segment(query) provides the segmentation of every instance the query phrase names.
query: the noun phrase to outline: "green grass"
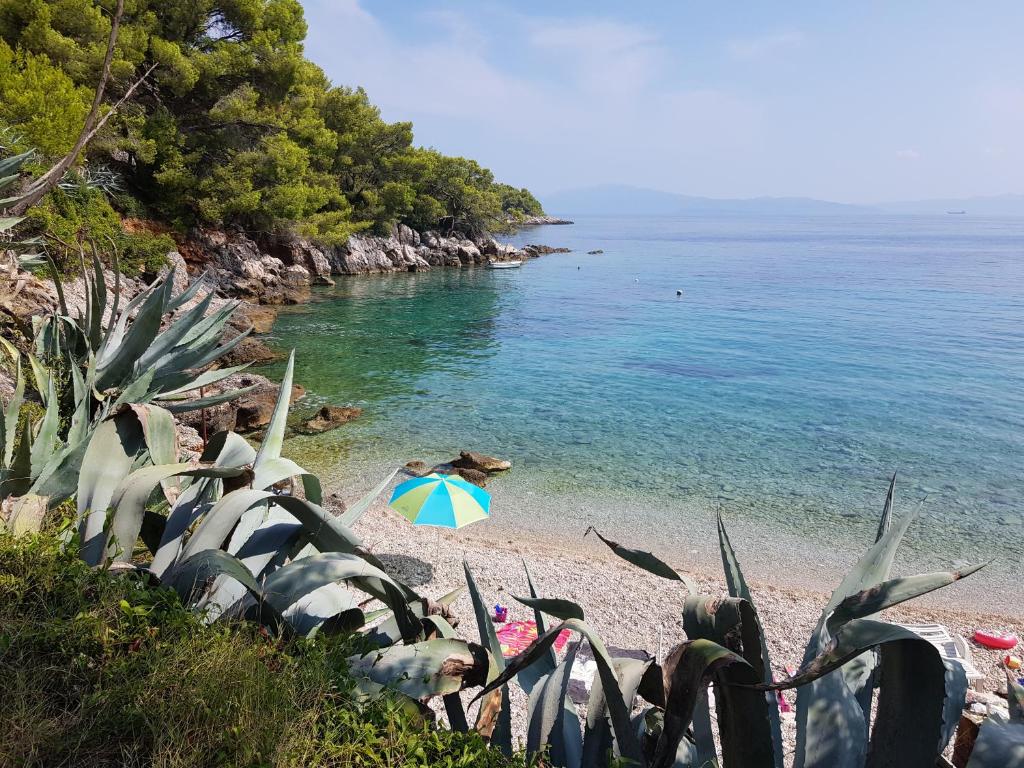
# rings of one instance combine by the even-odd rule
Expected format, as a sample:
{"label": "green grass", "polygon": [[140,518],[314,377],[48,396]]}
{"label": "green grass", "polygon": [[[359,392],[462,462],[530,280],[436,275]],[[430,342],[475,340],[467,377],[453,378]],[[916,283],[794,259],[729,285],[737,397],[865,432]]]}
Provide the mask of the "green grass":
{"label": "green grass", "polygon": [[522,766],[525,762],[488,751],[480,737],[435,728],[425,716],[396,697],[361,705],[351,699],[344,659],[358,650],[354,638],[284,641],[239,624],[207,626],[181,606],[173,592],[147,584],[140,578],[90,569],[50,534],[18,539],[0,533],[0,743],[0,766]]}

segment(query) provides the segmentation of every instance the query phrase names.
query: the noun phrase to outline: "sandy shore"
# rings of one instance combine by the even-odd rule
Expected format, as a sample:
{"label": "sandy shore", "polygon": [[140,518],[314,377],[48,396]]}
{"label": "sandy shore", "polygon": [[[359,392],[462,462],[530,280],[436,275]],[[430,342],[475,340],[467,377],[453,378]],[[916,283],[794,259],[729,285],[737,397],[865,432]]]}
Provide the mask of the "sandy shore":
{"label": "sandy shore", "polygon": [[[528,537],[509,533],[506,526],[491,529],[487,522],[455,531],[412,526],[379,503],[361,519],[356,529],[368,547],[401,577],[424,594],[436,598],[464,584],[463,559],[467,560],[488,603],[510,604],[510,619],[531,619],[532,611],[512,600],[512,595],[528,595],[522,561],[526,561],[540,596],[567,598],[579,604],[606,644],[622,648],[647,650],[651,654],[665,653],[684,638],[680,613],[685,593],[680,583],[667,581],[633,567],[604,548],[587,541]],[[805,644],[818,619],[834,583],[822,583],[820,591],[780,588],[751,579],[753,596],[768,637],[768,645],[776,675],[785,676],[785,668],[799,666]],[[936,607],[909,603],[884,613],[886,619],[906,623],[940,623],[968,638],[977,627],[1006,629],[1024,636],[1024,621],[1006,616],[978,613],[952,603],[947,607]],[[975,666],[987,676],[974,687],[984,693],[1005,692],[1005,679],[1000,666],[1001,653],[972,644]],[[680,569],[696,581],[702,593],[714,596],[727,594],[720,568],[707,567],[697,572]],[[476,641],[478,634],[468,594],[463,594],[454,605],[463,637]],[[513,686],[513,705],[520,734],[526,698]],[[791,746],[794,728],[791,717],[784,723],[788,742]],[[657,553],[675,567],[679,567],[669,555]]]}

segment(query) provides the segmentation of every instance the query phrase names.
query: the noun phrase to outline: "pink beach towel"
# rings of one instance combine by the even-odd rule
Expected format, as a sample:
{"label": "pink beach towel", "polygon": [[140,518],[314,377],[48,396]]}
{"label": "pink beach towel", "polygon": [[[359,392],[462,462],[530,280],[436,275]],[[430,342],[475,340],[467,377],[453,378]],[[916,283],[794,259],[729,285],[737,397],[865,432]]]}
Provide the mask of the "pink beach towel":
{"label": "pink beach towel", "polygon": [[[514,657],[526,649],[538,636],[536,623],[531,620],[509,622],[501,626],[496,633],[498,639],[501,645],[503,656],[507,658]],[[569,639],[570,630],[563,630],[556,639],[554,645],[556,650],[560,651]]]}

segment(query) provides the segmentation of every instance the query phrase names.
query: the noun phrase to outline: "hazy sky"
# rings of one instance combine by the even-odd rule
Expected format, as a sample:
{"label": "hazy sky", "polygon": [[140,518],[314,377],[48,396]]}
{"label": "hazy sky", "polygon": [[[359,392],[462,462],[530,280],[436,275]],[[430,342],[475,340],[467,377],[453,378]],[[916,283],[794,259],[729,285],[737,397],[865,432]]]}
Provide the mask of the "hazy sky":
{"label": "hazy sky", "polygon": [[310,28],[307,52],[337,84],[363,85],[388,120],[413,120],[417,143],[478,159],[505,181],[543,192],[602,183],[622,183],[707,196],[803,195],[855,202],[1024,192],[1024,2],[1020,0],[909,0],[874,2],[664,0],[660,2],[425,0],[303,0]]}

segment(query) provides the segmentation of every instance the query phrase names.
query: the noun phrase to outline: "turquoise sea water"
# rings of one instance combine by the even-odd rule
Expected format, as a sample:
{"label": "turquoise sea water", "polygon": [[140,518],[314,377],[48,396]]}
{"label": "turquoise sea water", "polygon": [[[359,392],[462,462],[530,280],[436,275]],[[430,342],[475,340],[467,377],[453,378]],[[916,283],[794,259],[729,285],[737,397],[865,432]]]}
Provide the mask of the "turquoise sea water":
{"label": "turquoise sea water", "polygon": [[296,377],[311,393],[297,408],[299,414],[325,402],[363,406],[365,417],[325,436],[292,439],[289,453],[334,484],[367,486],[369,468],[414,459],[441,460],[469,447],[512,459],[516,466],[506,483],[518,490],[504,510],[506,524],[557,530],[562,516],[581,524],[594,518],[638,544],[688,543],[688,531],[708,532],[709,511],[721,505],[754,542],[772,532],[810,543],[800,556],[862,544],[875,525],[890,473],[899,470],[902,507],[926,498],[910,541],[913,564],[924,567],[996,556],[988,581],[1007,587],[1017,578],[1024,538],[1024,220],[861,216],[854,218],[681,218],[581,219],[573,226],[539,228],[518,234],[514,241],[569,246],[574,253],[544,256],[515,271],[435,269],[426,273],[341,278],[311,305],[286,309],[274,327],[273,343],[297,353]]}

